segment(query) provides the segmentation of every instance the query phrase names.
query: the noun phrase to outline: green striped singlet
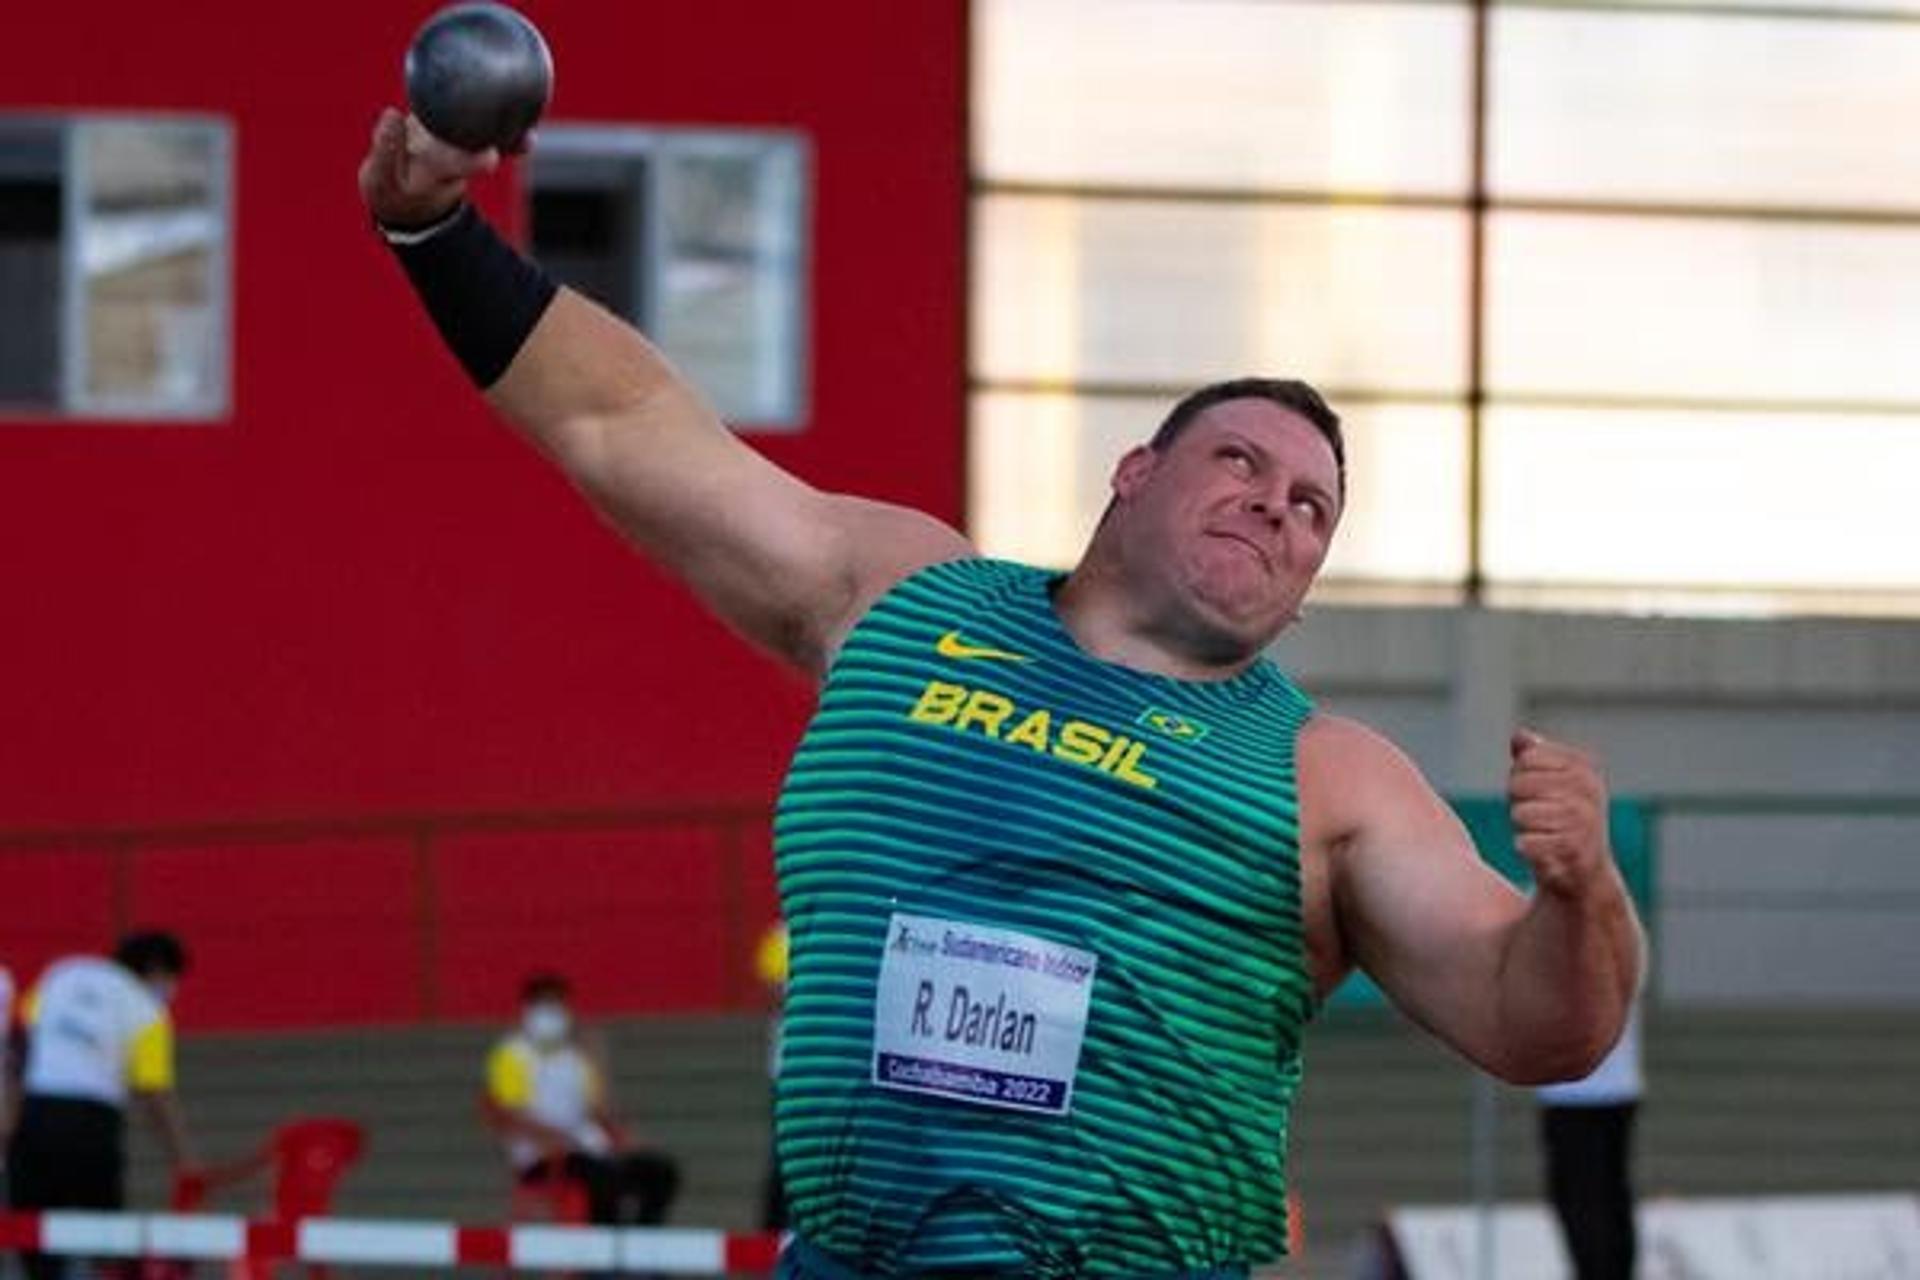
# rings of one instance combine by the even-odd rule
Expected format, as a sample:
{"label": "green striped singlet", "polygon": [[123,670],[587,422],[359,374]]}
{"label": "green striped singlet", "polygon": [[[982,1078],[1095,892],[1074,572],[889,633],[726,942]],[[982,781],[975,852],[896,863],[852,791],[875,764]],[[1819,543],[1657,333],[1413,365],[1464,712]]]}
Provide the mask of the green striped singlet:
{"label": "green striped singlet", "polygon": [[[1083,653],[1056,617],[1049,592],[1058,575],[1002,561],[970,559],[928,567],[890,590],[856,626],[835,662],[783,789],[776,824],[776,865],[793,951],[776,1115],[779,1157],[796,1231],[814,1246],[876,1275],[997,1267],[1026,1276],[1133,1276],[1259,1262],[1285,1252],[1284,1156],[1301,1032],[1314,1007],[1301,924],[1294,742],[1312,706],[1266,659],[1230,681],[1191,683],[1102,662]],[[1020,999],[968,1001],[982,954],[1015,972],[1038,956],[1090,954],[1096,966],[1066,1109],[988,1104],[882,1086],[877,1024],[912,1030],[933,1061],[952,1063],[953,1045],[983,1042],[1017,1060],[1036,1034]],[[877,992],[914,945],[933,956],[942,938],[972,958],[938,983],[920,982],[923,1010],[877,1014]],[[1068,982],[1030,973],[1028,993]],[[1030,939],[983,952],[979,938]]]}

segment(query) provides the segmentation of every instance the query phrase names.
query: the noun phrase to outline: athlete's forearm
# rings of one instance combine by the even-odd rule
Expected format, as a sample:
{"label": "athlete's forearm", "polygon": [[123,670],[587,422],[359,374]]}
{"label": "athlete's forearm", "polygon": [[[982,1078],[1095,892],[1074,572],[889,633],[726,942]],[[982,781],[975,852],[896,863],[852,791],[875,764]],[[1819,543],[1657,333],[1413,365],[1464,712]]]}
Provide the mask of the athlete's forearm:
{"label": "athlete's forearm", "polygon": [[561,288],[502,375],[485,393],[490,404],[578,480],[590,486],[606,480],[620,460],[623,476],[632,474],[631,463],[616,457],[617,450],[644,451],[653,471],[671,475],[680,464],[679,453],[702,447],[731,453],[737,445],[697,392],[642,333],[570,289]]}
{"label": "athlete's forearm", "polygon": [[1577,895],[1539,891],[1506,940],[1496,978],[1501,1039],[1506,1057],[1499,1075],[1513,1083],[1544,1083],[1578,1078],[1588,1073],[1617,1039],[1641,979],[1644,946],[1641,931],[1617,871],[1610,865]]}
{"label": "athlete's forearm", "polygon": [[447,348],[496,407],[541,446],[567,463],[583,452],[571,436],[598,424],[654,414],[664,417],[712,417],[658,349],[629,324],[553,280],[542,267],[506,242],[473,206],[462,204],[436,224],[414,231],[384,230],[394,253]]}

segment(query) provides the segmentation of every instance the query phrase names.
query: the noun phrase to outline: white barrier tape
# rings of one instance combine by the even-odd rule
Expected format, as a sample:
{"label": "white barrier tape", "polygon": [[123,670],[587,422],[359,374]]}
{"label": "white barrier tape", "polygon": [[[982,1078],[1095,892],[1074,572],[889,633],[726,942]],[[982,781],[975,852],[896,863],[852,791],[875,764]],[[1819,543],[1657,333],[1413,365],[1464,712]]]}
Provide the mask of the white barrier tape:
{"label": "white barrier tape", "polygon": [[620,1268],[676,1275],[714,1275],[726,1270],[725,1236],[709,1231],[666,1229],[626,1229],[618,1232],[620,1249],[618,1259]]}
{"label": "white barrier tape", "polygon": [[77,1253],[100,1257],[137,1258],[145,1251],[142,1217],[107,1213],[59,1210],[46,1212],[41,1219],[41,1248],[50,1253]]}
{"label": "white barrier tape", "polygon": [[227,1215],[127,1214],[69,1211],[10,1213],[0,1209],[0,1256],[11,1248],[82,1257],[121,1258],[156,1257],[203,1261],[257,1260],[444,1268],[456,1264],[507,1266],[526,1269],[638,1272],[672,1275],[718,1275],[728,1271],[768,1271],[774,1264],[777,1242],[774,1236],[694,1229],[593,1227],[552,1225],[466,1226],[449,1223],[314,1218],[291,1224],[253,1222]]}
{"label": "white barrier tape", "polygon": [[604,1271],[615,1269],[620,1258],[615,1230],[600,1228],[562,1227],[517,1227],[511,1230],[509,1238],[509,1263],[516,1268],[573,1268]]}
{"label": "white barrier tape", "polygon": [[190,1260],[227,1260],[243,1257],[247,1253],[246,1221],[238,1216],[157,1214],[144,1217],[146,1252],[152,1256]]}
{"label": "white barrier tape", "polygon": [[308,1219],[299,1224],[296,1252],[300,1262],[380,1264],[423,1266],[451,1266],[457,1261],[456,1230],[449,1224],[374,1221],[345,1219]]}

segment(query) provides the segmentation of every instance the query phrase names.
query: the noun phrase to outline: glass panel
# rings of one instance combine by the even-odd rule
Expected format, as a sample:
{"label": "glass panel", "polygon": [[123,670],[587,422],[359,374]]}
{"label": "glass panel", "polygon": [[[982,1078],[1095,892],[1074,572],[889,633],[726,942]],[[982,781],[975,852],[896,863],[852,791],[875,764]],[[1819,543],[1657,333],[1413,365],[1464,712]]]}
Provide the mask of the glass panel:
{"label": "glass panel", "polygon": [[987,0],[976,9],[976,168],[985,178],[1084,184],[1464,193],[1469,175],[1470,23],[1467,5],[1323,3],[1249,4],[1241,0]]}
{"label": "glass panel", "polygon": [[1105,505],[1111,469],[1127,449],[1149,437],[1170,404],[1159,398],[1088,398],[1065,395],[985,392],[972,396],[968,489],[970,498],[969,531],[984,553],[1058,567],[1073,565]]}
{"label": "glass panel", "polygon": [[59,406],[61,390],[60,341],[62,275],[64,127],[56,121],[0,118],[0,317],[0,405],[10,409],[53,409]]}
{"label": "glass panel", "polygon": [[[1057,394],[985,392],[973,396],[969,488],[972,499],[969,528],[985,553],[1063,567],[1075,562],[1107,501],[1111,469],[1128,448],[1148,438],[1172,404],[1160,397],[1079,397]],[[1341,409],[1348,444],[1349,499],[1325,576],[1415,582],[1459,581],[1466,570],[1467,434],[1463,408],[1358,403]]]}
{"label": "glass panel", "polygon": [[805,142],[798,137],[774,134],[556,125],[544,128],[532,164],[529,194],[534,252],[557,278],[591,295],[647,332],[728,420],[761,429],[798,426],[806,416],[805,278],[808,204]]}
{"label": "glass panel", "polygon": [[1109,382],[1179,386],[1245,373],[1296,374],[1329,388],[1459,393],[1465,379],[1468,224],[1464,213],[1436,210],[1197,204],[989,195],[975,201],[974,354],[976,375],[988,381]]}
{"label": "glass panel", "polygon": [[1914,512],[1913,477],[1920,474],[1920,415],[1891,417],[1497,408],[1485,416],[1485,555],[1490,579],[1522,582],[1881,590],[1920,590],[1920,517]]}
{"label": "glass panel", "polygon": [[1575,10],[1507,9],[1495,18],[1491,60],[1490,182],[1498,196],[1873,208],[1920,208],[1920,134],[1884,124],[1920,117],[1920,23],[1842,22]]}
{"label": "glass panel", "polygon": [[528,195],[532,254],[556,278],[618,314],[636,320],[644,314],[641,295],[646,275],[642,259],[650,159],[644,154],[575,154],[544,133],[532,154]]}
{"label": "glass panel", "polygon": [[1348,458],[1348,501],[1324,573],[1327,577],[1377,579],[1401,582],[1463,582],[1468,571],[1469,461],[1468,417],[1464,406],[1359,403],[1341,406]]}
{"label": "glass panel", "polygon": [[792,139],[729,141],[716,139],[674,140],[662,149],[660,181],[660,268],[655,286],[653,333],[691,379],[711,396],[723,417],[759,426],[791,425],[801,417],[801,372],[804,362],[800,332],[804,217],[803,164],[800,146]]}
{"label": "glass panel", "polygon": [[[1632,4],[1651,9],[1774,10],[1812,16],[1815,21],[1836,18],[1875,19],[1920,16],[1920,0],[1614,0],[1615,3]],[[1493,0],[1497,6],[1510,0]]]}
{"label": "glass panel", "polygon": [[84,352],[75,408],[94,411],[214,415],[225,409],[226,129],[216,125],[95,121],[75,126],[80,185],[78,251],[81,280]]}
{"label": "glass panel", "polygon": [[1489,226],[1488,383],[1496,394],[1674,397],[1874,404],[1920,402],[1920,309],[1920,228],[1839,226],[1684,219],[1509,215],[1495,215]]}

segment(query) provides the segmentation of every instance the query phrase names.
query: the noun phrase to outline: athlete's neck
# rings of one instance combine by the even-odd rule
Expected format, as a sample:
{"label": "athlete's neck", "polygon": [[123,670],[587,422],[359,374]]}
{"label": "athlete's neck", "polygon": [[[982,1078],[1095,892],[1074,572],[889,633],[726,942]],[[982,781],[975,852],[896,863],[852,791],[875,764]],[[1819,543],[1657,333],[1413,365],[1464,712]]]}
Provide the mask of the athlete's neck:
{"label": "athlete's neck", "polygon": [[1089,558],[1053,586],[1052,603],[1059,621],[1083,652],[1096,659],[1140,671],[1193,681],[1221,681],[1235,678],[1259,659],[1261,646],[1249,650],[1213,632],[1136,607],[1138,596],[1113,568]]}

